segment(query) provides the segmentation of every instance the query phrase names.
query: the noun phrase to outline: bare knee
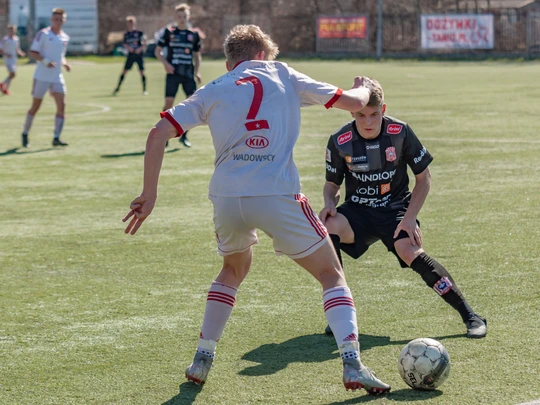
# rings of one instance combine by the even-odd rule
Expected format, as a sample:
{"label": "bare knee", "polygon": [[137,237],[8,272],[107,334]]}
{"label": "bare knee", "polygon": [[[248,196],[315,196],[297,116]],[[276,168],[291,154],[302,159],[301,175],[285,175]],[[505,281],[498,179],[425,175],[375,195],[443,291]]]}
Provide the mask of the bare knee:
{"label": "bare knee", "polygon": [[16,73],[14,72],[10,72],[9,77],[10,75],[11,80],[12,79],[16,77]]}
{"label": "bare knee", "polygon": [[412,245],[408,238],[397,240],[394,245],[396,252],[401,259],[409,266],[420,254],[425,251],[420,247]]}
{"label": "bare knee", "polygon": [[331,234],[338,235],[343,243],[354,243],[354,233],[347,219],[343,214],[337,213],[335,216],[326,218],[325,225],[330,235]]}
{"label": "bare knee", "polygon": [[31,115],[35,115],[38,111],[41,105],[41,100],[39,99],[35,99],[32,104],[28,112]]}

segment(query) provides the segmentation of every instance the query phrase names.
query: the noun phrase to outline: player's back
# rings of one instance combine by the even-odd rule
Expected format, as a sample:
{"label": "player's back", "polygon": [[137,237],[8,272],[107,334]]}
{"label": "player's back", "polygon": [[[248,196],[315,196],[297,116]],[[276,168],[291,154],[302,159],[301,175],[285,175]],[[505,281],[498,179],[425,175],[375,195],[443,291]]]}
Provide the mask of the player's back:
{"label": "player's back", "polygon": [[288,67],[280,62],[245,61],[227,74],[207,85],[204,100],[213,107],[209,110],[207,122],[211,131],[216,151],[216,172],[212,181],[210,193],[218,195],[261,195],[292,194],[300,192],[300,185],[298,172],[292,158],[294,146],[299,135],[301,99],[291,79]]}
{"label": "player's back", "polygon": [[298,172],[293,160],[293,149],[300,132],[300,106],[325,104],[328,109],[339,97],[341,90],[334,86],[314,80],[279,62],[254,60],[241,62],[231,71],[201,88],[193,95],[164,114],[180,126],[179,131],[188,130],[198,125],[207,124],[210,128],[216,153],[215,172],[210,184],[210,194],[226,197],[296,194],[300,192],[300,182]]}

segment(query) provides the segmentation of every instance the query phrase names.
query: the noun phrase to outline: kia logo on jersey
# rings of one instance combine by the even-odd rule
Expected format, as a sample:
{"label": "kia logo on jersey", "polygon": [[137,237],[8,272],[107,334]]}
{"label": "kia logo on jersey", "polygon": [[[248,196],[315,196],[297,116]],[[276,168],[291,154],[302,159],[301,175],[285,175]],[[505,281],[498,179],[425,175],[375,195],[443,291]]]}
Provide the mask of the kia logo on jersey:
{"label": "kia logo on jersey", "polygon": [[402,131],[403,127],[402,125],[396,124],[391,124],[387,126],[387,133],[390,134],[398,134]]}
{"label": "kia logo on jersey", "polygon": [[338,145],[342,145],[346,143],[352,139],[352,132],[350,131],[340,135],[337,139]]}
{"label": "kia logo on jersey", "polygon": [[248,147],[255,149],[261,149],[266,148],[269,144],[269,143],[268,139],[262,136],[253,136],[249,138],[245,142]]}

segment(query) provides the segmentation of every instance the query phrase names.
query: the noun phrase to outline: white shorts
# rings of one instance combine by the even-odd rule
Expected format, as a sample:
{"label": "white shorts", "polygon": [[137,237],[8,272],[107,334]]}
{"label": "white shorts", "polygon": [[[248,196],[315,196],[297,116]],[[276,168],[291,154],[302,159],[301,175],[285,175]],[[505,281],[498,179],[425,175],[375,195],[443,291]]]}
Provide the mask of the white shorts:
{"label": "white shorts", "polygon": [[50,82],[34,79],[32,91],[32,96],[38,99],[42,99],[47,91],[49,90],[51,94],[55,93],[66,94],[67,90],[65,84],[61,82]]}
{"label": "white shorts", "polygon": [[17,59],[13,58],[4,58],[3,61],[9,73],[10,72],[16,72],[17,64]]}
{"label": "white shorts", "polygon": [[284,254],[294,259],[299,259],[307,256],[315,251],[327,241],[327,230],[311,208],[306,197],[302,193],[293,195],[283,195],[252,197],[224,197],[210,196],[214,209],[214,222],[219,255],[225,256],[244,251],[258,242],[256,229],[260,229],[273,239],[273,243],[276,254],[280,255]]}

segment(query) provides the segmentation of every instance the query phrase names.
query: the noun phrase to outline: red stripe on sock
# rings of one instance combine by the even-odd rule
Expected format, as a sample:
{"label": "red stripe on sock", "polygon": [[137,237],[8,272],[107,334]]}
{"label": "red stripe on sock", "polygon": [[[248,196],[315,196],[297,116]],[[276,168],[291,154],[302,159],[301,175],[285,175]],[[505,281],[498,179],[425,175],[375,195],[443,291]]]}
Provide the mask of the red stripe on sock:
{"label": "red stripe on sock", "polygon": [[208,296],[207,301],[215,301],[223,303],[232,307],[234,307],[234,304],[232,304],[228,301],[226,301],[221,299],[209,297]]}
{"label": "red stripe on sock", "polygon": [[325,309],[324,311],[326,312],[331,309],[335,307],[342,306],[349,306],[355,308],[355,305],[352,303],[337,303],[335,304],[330,306],[326,308]]}

